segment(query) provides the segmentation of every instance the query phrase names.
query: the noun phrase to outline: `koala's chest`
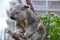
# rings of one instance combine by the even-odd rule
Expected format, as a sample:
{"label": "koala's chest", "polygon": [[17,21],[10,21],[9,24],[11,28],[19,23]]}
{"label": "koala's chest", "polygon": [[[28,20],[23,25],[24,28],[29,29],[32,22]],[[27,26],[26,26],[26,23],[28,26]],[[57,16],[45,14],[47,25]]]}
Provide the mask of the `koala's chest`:
{"label": "koala's chest", "polygon": [[26,31],[28,27],[28,24],[26,20],[25,21],[21,21],[18,23],[19,25],[20,26]]}

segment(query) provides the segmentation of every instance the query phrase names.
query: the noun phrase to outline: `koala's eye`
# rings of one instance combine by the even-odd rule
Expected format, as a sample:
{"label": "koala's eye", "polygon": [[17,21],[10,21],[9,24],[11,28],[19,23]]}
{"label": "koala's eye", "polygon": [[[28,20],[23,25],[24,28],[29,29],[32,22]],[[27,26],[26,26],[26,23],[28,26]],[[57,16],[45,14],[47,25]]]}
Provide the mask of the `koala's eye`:
{"label": "koala's eye", "polygon": [[19,12],[14,13],[17,14],[21,12]]}
{"label": "koala's eye", "polygon": [[26,9],[22,7],[21,10],[22,11],[24,11]]}

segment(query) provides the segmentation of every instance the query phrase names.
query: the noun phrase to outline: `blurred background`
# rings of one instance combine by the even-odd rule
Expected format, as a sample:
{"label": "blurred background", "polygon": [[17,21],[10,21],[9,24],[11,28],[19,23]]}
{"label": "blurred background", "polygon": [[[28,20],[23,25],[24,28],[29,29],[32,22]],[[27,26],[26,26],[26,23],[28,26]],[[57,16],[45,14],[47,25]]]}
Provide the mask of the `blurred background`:
{"label": "blurred background", "polygon": [[[8,18],[7,13],[6,13],[9,8],[10,10],[11,5],[10,4],[11,2],[10,1],[14,2],[15,3],[22,2],[20,3],[26,4],[25,0],[18,0],[20,1],[16,0],[0,0],[0,40],[14,40],[10,37],[11,36],[6,33],[6,32],[8,28],[13,29],[11,30],[15,30],[15,24],[16,26],[15,22]],[[34,9],[38,16],[45,16],[45,14],[49,14],[48,15],[53,12],[57,14],[59,17],[60,15],[60,0],[31,0],[32,6],[33,4]],[[7,23],[6,24],[6,22],[7,22]],[[9,28],[9,26],[10,26],[10,27]],[[13,26],[13,27],[12,28],[12,26]]]}

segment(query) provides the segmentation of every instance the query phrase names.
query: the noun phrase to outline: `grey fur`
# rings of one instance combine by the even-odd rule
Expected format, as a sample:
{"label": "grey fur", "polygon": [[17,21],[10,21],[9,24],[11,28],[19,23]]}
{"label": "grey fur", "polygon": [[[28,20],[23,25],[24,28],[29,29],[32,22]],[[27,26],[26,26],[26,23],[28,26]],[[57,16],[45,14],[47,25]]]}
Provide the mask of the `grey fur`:
{"label": "grey fur", "polygon": [[[30,9],[29,7],[26,7],[26,5],[23,4],[17,4],[17,5],[15,5],[14,7],[12,7],[12,9],[11,9],[11,15],[10,15],[11,19],[15,20],[17,22],[17,25],[16,26],[17,28],[16,29],[18,30],[16,32],[19,32],[21,35],[24,35],[25,38],[28,40],[30,39],[30,40],[43,40],[44,32],[45,32],[45,29],[42,23],[41,22],[37,17]],[[27,28],[23,27],[24,24],[23,25],[21,25],[22,23],[21,23],[22,19],[24,22],[26,22]],[[21,32],[23,32],[23,34]],[[25,28],[25,29],[24,28]],[[37,30],[37,31],[36,30]],[[35,32],[36,31],[36,32]],[[32,33],[33,33],[33,34]],[[31,34],[32,34],[32,35]],[[30,37],[29,37],[30,36]]]}

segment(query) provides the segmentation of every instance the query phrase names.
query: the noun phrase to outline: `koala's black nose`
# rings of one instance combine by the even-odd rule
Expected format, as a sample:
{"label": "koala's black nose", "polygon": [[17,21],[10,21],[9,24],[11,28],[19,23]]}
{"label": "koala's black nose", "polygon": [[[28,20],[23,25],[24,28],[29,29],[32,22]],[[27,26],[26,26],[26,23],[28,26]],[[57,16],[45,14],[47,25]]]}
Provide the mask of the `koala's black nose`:
{"label": "koala's black nose", "polygon": [[14,20],[16,18],[12,16],[10,18]]}

